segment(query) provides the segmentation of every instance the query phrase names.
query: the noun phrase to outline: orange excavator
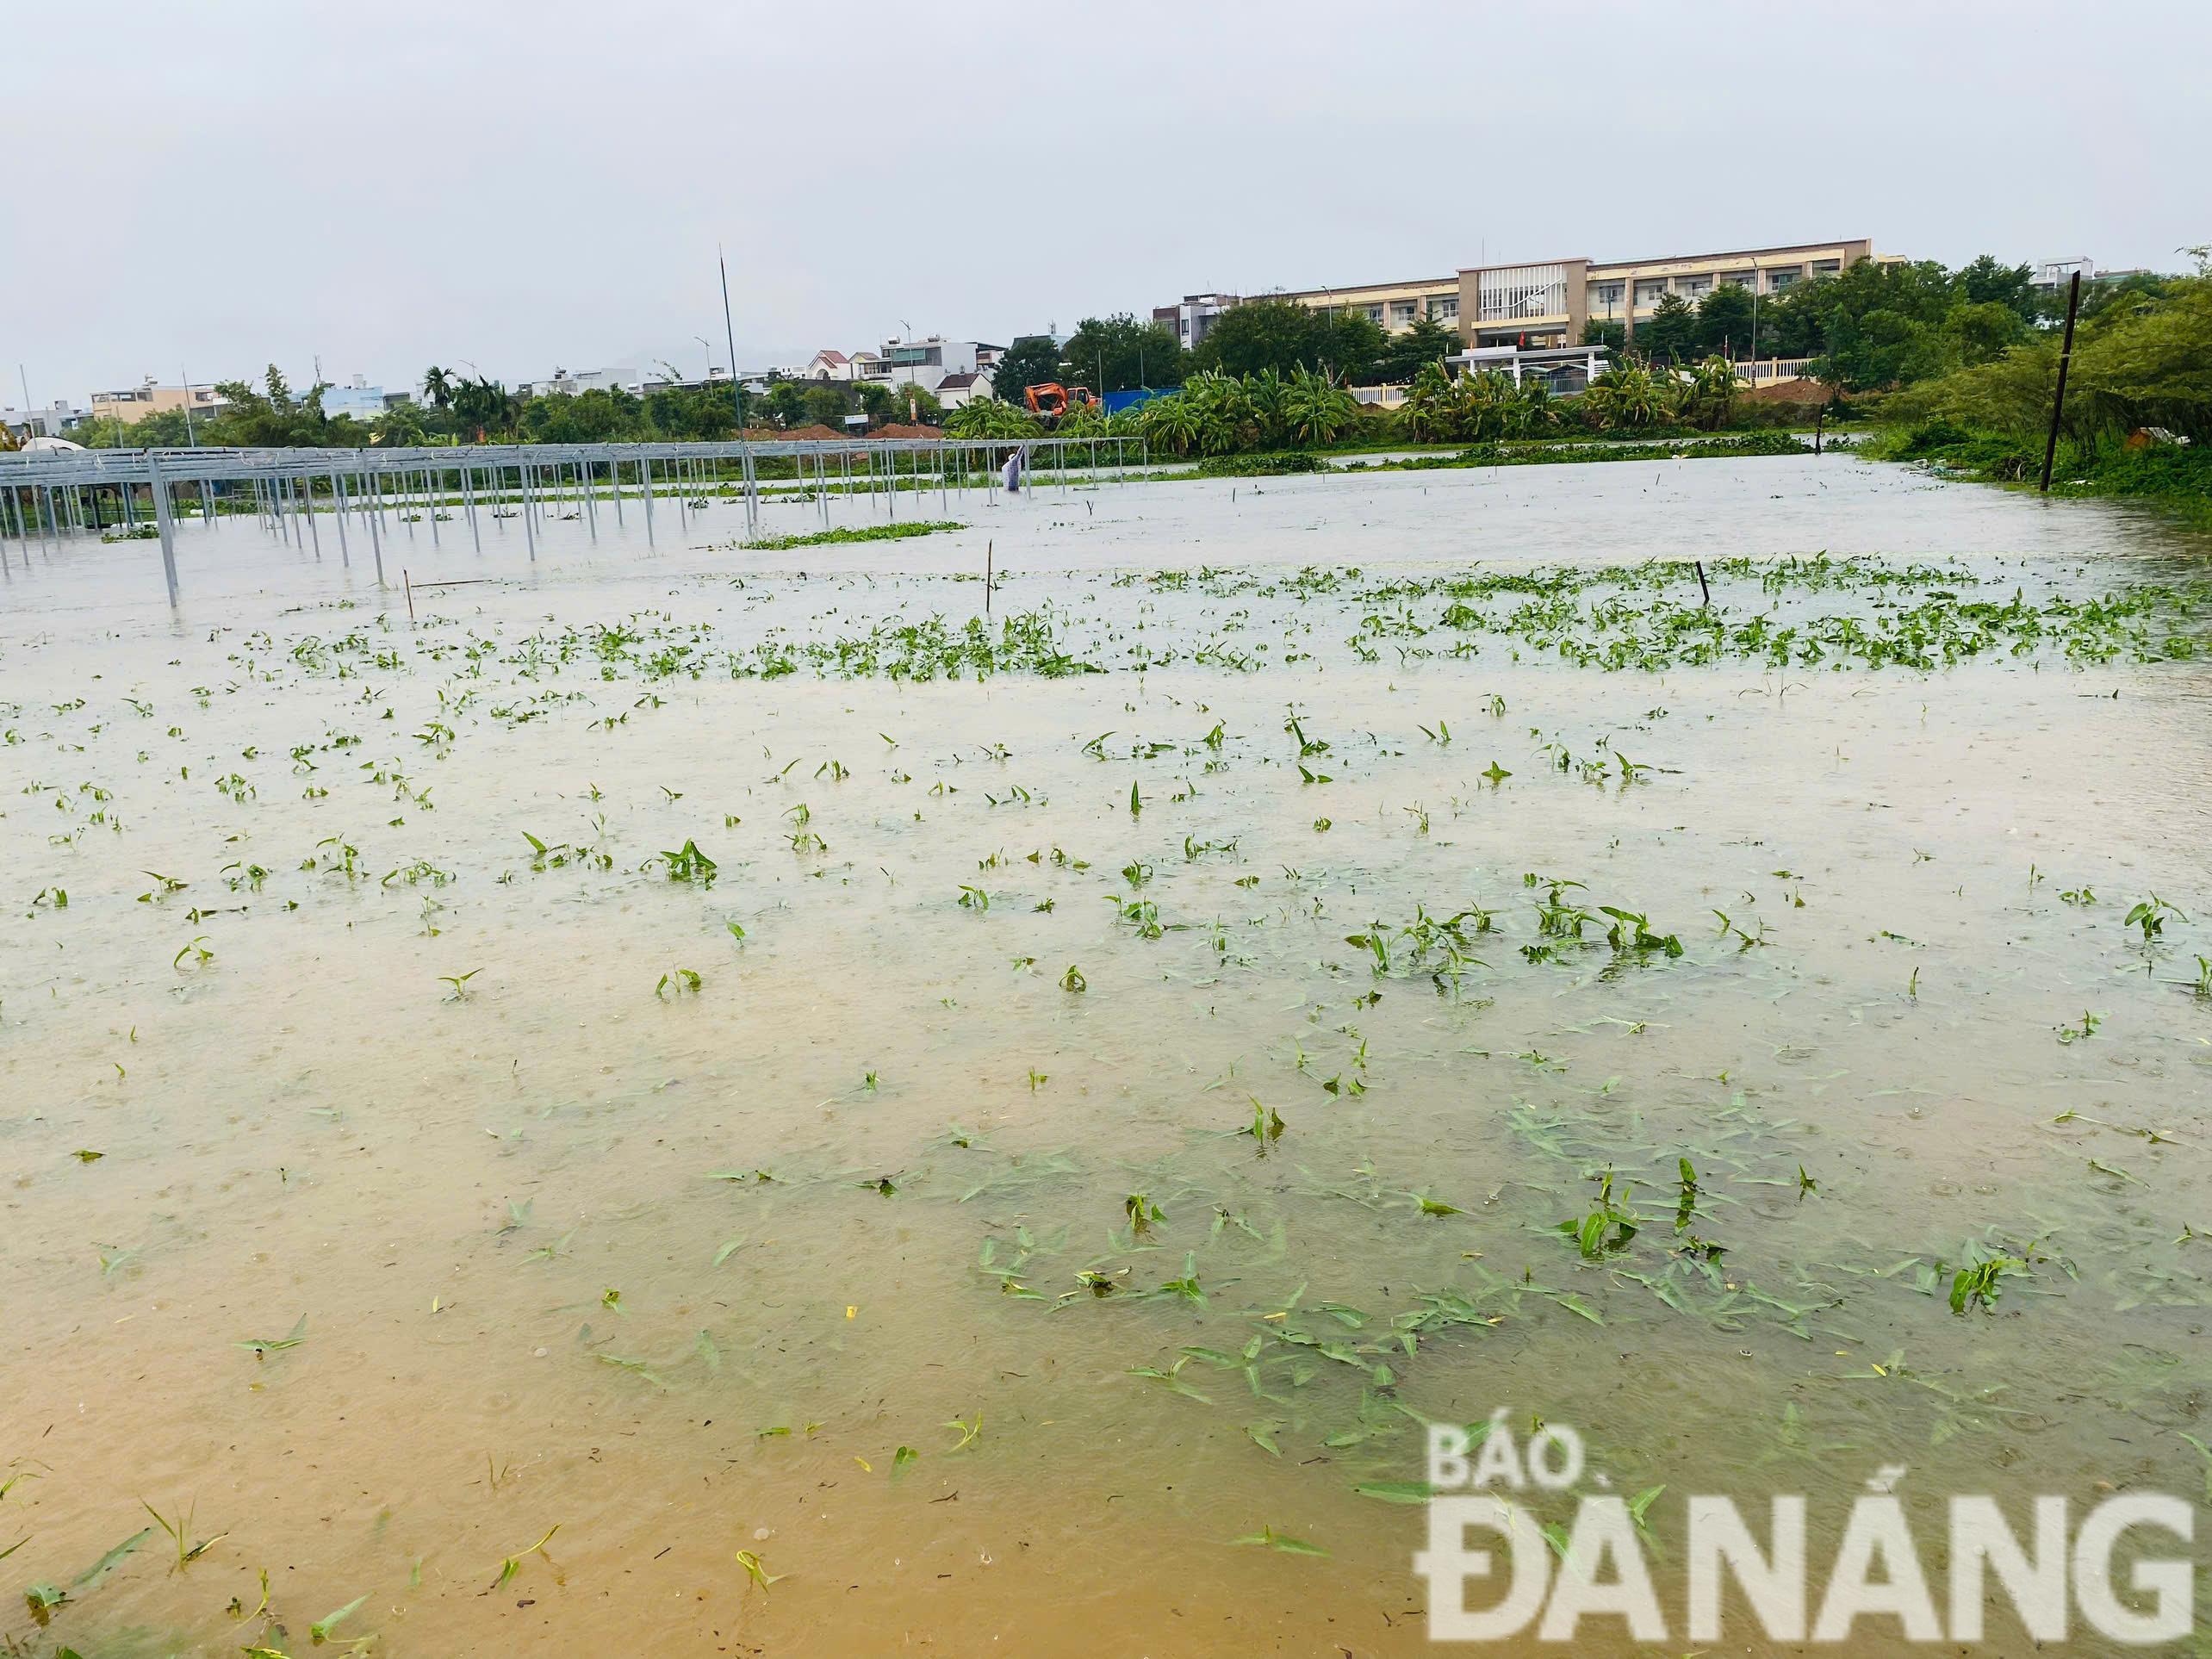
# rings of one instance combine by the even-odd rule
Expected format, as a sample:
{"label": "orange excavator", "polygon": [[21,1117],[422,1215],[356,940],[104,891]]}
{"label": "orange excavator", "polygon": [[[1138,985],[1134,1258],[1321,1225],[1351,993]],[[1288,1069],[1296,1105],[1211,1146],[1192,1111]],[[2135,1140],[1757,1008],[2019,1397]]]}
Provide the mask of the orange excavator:
{"label": "orange excavator", "polygon": [[1029,412],[1049,421],[1055,421],[1066,414],[1070,407],[1096,406],[1097,401],[1088,388],[1079,385],[1068,388],[1056,382],[1044,382],[1026,387],[1024,396]]}

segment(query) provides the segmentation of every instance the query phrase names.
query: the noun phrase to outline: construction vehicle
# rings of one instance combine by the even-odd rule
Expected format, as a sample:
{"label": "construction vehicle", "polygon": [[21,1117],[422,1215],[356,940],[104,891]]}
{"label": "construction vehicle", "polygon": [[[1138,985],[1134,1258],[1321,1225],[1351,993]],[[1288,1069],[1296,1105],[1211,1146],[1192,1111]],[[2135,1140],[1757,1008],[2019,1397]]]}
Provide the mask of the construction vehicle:
{"label": "construction vehicle", "polygon": [[1097,406],[1097,401],[1088,388],[1080,385],[1067,388],[1055,382],[1031,385],[1025,388],[1024,396],[1028,411],[1049,422],[1056,421],[1066,414],[1071,407]]}

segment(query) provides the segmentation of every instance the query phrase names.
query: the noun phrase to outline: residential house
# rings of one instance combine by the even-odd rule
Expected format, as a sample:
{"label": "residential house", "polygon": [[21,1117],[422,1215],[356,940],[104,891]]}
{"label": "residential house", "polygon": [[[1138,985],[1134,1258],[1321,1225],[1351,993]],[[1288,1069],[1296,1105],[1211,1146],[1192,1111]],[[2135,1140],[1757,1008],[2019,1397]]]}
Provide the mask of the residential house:
{"label": "residential house", "polygon": [[935,387],[935,395],[941,407],[948,412],[973,399],[992,396],[993,376],[988,370],[979,373],[958,372],[947,375]]}

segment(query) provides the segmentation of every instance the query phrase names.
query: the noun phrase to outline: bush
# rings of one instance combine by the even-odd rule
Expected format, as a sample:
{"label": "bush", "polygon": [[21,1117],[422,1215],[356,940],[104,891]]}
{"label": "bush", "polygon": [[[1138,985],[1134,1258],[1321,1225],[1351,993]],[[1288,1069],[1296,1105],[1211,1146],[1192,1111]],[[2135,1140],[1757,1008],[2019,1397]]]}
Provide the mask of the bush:
{"label": "bush", "polygon": [[1329,464],[1320,457],[1308,450],[1214,456],[1203,459],[1196,469],[1198,475],[1211,477],[1236,477],[1276,475],[1327,471]]}

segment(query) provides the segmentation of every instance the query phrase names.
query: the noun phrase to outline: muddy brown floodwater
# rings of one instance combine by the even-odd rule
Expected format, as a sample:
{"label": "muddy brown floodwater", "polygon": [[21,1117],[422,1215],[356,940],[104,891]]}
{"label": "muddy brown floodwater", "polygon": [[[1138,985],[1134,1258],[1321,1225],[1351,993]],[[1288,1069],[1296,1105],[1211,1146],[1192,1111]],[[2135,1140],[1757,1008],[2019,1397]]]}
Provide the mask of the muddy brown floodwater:
{"label": "muddy brown floodwater", "polygon": [[[1657,1577],[1675,1585],[1687,1495],[1805,1494],[1817,1557],[1872,1478],[1935,1537],[1948,1495],[2206,1494],[2212,1106],[2207,547],[2144,513],[1955,485],[1836,457],[1119,486],[924,506],[968,527],[911,541],[744,553],[723,503],[658,539],[548,518],[533,563],[514,525],[385,527],[417,595],[264,537],[248,518],[185,531],[174,614],[148,544],[9,544],[1,624],[0,1159],[7,1342],[0,1346],[1,1632],[24,1655],[302,1654],[323,1634],[382,1653],[1372,1655],[1424,1652],[1425,1424],[1570,1424],[1589,1449],[1582,1489],[1640,1495]],[[1588,1624],[1575,1652],[1687,1651],[1674,1589],[1666,1644]],[[1565,1519],[1572,1494],[1527,1491],[1532,1522]],[[771,531],[818,528],[817,507],[776,503]],[[1005,575],[982,624],[984,543]],[[1792,1651],[1741,1623],[1729,1651]],[[1996,1599],[1993,1651],[2027,1646]],[[1877,1619],[1849,1651],[1902,1645]]]}

